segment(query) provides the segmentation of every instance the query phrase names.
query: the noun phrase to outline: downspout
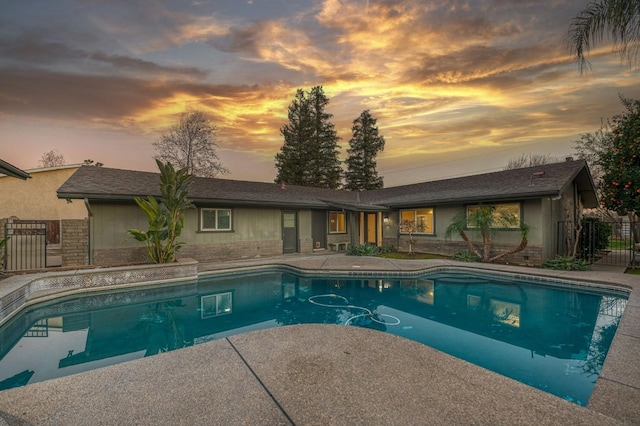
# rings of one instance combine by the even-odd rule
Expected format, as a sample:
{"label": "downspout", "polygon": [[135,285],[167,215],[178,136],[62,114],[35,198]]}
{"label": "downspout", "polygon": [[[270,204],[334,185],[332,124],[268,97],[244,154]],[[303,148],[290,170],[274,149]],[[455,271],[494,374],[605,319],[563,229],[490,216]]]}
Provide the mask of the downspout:
{"label": "downspout", "polygon": [[[555,197],[549,197],[548,199],[550,202],[550,210],[549,208],[550,216],[550,224],[556,229],[553,233],[552,242],[552,247],[550,247],[550,252],[555,256],[559,255],[558,251],[559,237],[558,233],[559,231],[558,226],[558,222],[554,220],[555,216],[554,215],[554,208],[556,204],[555,201],[559,201],[562,197],[562,193],[559,193],[559,195]],[[546,256],[543,252],[543,263],[544,261]]]}
{"label": "downspout", "polygon": [[87,250],[88,248],[88,264],[93,266],[93,244],[92,240],[93,222],[93,214],[88,198],[84,198],[83,201],[88,213],[88,227],[87,231],[88,245]]}
{"label": "downspout", "polygon": [[[350,237],[350,242],[351,248],[360,243],[359,228],[359,225],[356,233],[356,214],[360,218],[360,213],[356,210],[352,210],[349,215]],[[356,199],[359,204],[360,198],[361,190],[356,190]],[[356,236],[359,238],[356,240]]]}
{"label": "downspout", "polygon": [[350,237],[350,241],[351,247],[352,247],[357,244],[356,239],[356,228],[355,217],[358,212],[354,210],[353,211],[349,211],[349,217]]}

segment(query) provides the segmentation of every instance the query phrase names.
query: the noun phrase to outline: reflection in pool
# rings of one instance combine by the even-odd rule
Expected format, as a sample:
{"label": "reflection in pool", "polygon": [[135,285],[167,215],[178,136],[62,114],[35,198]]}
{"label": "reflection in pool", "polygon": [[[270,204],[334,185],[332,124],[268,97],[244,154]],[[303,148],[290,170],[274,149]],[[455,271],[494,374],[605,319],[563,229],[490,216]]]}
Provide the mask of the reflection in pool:
{"label": "reflection in pool", "polygon": [[316,277],[272,270],[264,272],[204,278],[197,281],[109,292],[91,293],[64,298],[25,309],[0,329],[0,390],[50,379],[209,341],[248,331],[293,324],[320,323],[367,327],[405,337],[582,405],[587,403],[626,304],[627,294],[585,288],[544,285],[496,276],[449,271],[422,275],[416,279],[369,277]]}

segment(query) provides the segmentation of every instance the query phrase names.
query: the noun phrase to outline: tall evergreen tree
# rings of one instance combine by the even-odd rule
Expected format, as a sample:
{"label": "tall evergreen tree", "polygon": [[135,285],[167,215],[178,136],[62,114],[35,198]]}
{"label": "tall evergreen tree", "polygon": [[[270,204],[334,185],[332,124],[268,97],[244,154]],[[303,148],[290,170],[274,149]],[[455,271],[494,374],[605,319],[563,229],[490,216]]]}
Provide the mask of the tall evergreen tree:
{"label": "tall evergreen tree", "polygon": [[339,187],[342,175],[339,157],[338,137],[334,126],[329,120],[334,116],[324,111],[329,102],[321,86],[315,86],[307,94],[303,89],[298,89],[295,97],[288,109],[288,115],[289,123],[279,129],[285,140],[280,152],[275,155],[278,172],[275,181],[279,183],[283,182],[295,185],[309,186],[335,189]]}
{"label": "tall evergreen tree", "polygon": [[376,159],[377,153],[384,150],[385,141],[383,136],[379,134],[378,127],[376,126],[377,120],[371,116],[369,110],[364,110],[358,118],[354,120],[352,130],[352,137],[349,142],[350,147],[347,151],[348,157],[346,161],[347,169],[345,176],[346,181],[344,187],[349,190],[365,190],[383,188],[383,178],[378,176],[376,168]]}

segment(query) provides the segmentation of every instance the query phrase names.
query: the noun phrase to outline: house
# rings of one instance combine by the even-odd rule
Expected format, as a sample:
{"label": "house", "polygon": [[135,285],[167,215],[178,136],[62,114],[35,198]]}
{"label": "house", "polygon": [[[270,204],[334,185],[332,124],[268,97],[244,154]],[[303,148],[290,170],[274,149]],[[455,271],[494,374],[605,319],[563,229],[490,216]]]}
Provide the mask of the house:
{"label": "house", "polygon": [[[72,254],[70,243],[73,239],[71,235],[64,236],[63,229],[72,234],[87,230],[87,211],[82,202],[71,203],[70,200],[60,199],[56,196],[56,191],[73,173],[79,169],[81,165],[67,165],[55,167],[34,169],[20,173],[18,177],[26,176],[25,180],[18,180],[9,175],[0,175],[0,195],[2,199],[0,206],[0,240],[6,235],[11,237],[7,245],[6,269],[11,270],[34,269],[65,264],[83,264],[87,262],[86,256],[80,252]],[[62,258],[62,246],[67,243],[66,253],[72,257]],[[86,244],[81,249],[86,250]]]}
{"label": "house", "polygon": [[[413,250],[450,255],[467,248],[460,236],[445,239],[445,231],[454,216],[483,204],[491,204],[509,212],[531,227],[527,249],[504,258],[509,263],[536,265],[555,255],[558,244],[565,244],[557,239],[559,223],[578,220],[582,209],[596,207],[598,202],[593,182],[586,162],[569,160],[564,162],[367,191],[348,191],[212,178],[195,178],[188,195],[196,207],[186,211],[183,231],[180,240],[184,242],[179,255],[202,261],[311,252],[319,250],[344,249],[351,244],[365,243],[393,246],[406,251],[410,237],[399,224],[408,221],[420,224],[411,235]],[[100,167],[80,167],[58,190],[59,199],[83,200],[89,216],[87,238],[90,264],[102,265],[138,262],[144,259],[144,249],[127,233],[128,229],[147,230],[147,218],[134,201],[135,197],[160,196],[160,174]],[[492,249],[499,251],[518,245],[521,237],[518,225],[496,230]]]}

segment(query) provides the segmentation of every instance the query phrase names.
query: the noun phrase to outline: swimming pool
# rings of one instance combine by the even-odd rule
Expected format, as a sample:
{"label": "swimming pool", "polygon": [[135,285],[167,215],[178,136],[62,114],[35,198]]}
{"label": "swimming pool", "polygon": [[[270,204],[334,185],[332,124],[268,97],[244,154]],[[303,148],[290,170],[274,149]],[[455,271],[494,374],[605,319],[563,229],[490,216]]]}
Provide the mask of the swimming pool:
{"label": "swimming pool", "polygon": [[448,270],[408,277],[361,276],[313,276],[280,270],[267,271],[211,277],[183,283],[71,296],[27,308],[0,328],[0,386],[5,388],[71,374],[254,330],[291,324],[312,323],[346,324],[377,329],[411,339],[579,404],[586,405],[626,304],[626,294],[607,290],[538,282],[494,274],[473,274]]}

